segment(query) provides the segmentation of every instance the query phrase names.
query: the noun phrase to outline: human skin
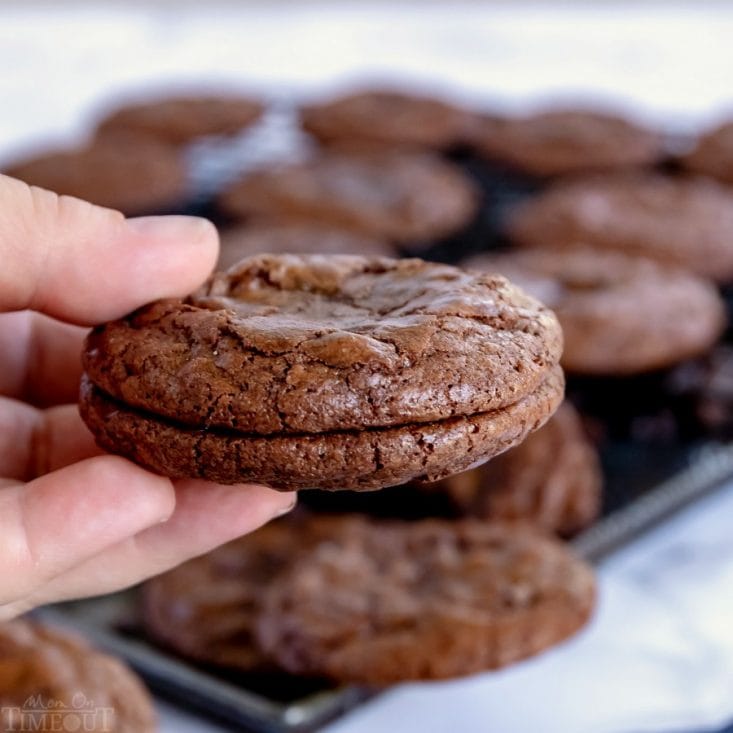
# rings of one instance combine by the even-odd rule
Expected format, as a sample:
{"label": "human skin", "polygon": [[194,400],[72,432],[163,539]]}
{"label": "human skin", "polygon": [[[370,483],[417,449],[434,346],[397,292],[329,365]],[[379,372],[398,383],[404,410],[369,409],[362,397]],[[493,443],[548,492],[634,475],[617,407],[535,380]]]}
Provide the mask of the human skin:
{"label": "human skin", "polygon": [[88,327],[120,316],[156,298],[182,296],[198,286],[212,271],[219,251],[216,229],[206,220],[180,216],[127,219],[117,212],[29,186],[0,174],[0,621],[45,603],[110,592],[136,583],[252,530],[293,507],[295,496],[254,485],[225,486],[197,480],[174,481],[151,473],[119,457],[103,454],[82,422],[76,406],[82,341]]}

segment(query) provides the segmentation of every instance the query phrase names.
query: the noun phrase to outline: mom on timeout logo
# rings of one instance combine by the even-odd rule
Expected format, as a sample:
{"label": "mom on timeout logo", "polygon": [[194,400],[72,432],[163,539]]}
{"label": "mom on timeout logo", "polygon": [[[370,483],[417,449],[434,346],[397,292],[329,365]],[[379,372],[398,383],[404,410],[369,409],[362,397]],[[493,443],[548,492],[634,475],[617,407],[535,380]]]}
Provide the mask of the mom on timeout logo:
{"label": "mom on timeout logo", "polygon": [[114,730],[115,712],[113,707],[96,705],[82,693],[77,693],[69,700],[46,698],[41,695],[31,695],[19,706],[4,705],[0,709],[0,733],[16,732],[59,733],[81,733],[87,731],[98,733],[110,733]]}

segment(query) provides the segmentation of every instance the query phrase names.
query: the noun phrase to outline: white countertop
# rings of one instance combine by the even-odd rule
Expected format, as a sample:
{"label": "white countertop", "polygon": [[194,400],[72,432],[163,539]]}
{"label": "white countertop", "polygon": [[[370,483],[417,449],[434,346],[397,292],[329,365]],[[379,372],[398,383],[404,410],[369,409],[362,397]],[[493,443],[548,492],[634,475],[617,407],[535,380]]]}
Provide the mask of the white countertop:
{"label": "white countertop", "polygon": [[[313,93],[351,78],[412,79],[473,101],[517,110],[556,96],[613,99],[637,116],[680,130],[697,129],[733,107],[733,5],[722,3],[425,3],[410,2],[166,4],[26,3],[0,3],[0,159],[44,140],[69,139],[84,132],[88,111],[106,95],[144,83],[159,85],[175,80],[231,82],[264,94]],[[332,732],[465,733],[626,733],[686,731],[720,725],[733,715],[733,483],[607,561],[600,570],[600,609],[589,629],[553,652],[501,672],[453,682],[396,687],[328,728]],[[162,730],[166,733],[206,732],[218,729],[160,703]]]}

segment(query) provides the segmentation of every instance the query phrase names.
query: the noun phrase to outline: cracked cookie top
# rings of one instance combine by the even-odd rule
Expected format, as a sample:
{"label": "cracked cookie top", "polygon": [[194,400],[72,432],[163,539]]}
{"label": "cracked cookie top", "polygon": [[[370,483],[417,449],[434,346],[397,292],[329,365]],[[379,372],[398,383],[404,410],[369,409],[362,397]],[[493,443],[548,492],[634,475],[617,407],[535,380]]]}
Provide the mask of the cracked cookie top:
{"label": "cracked cookie top", "polygon": [[83,358],[90,380],[107,394],[131,406],[193,426],[230,429],[249,434],[310,433],[419,423],[496,410],[515,403],[539,388],[558,363],[563,341],[553,313],[500,276],[466,272],[454,267],[411,260],[347,256],[263,255],[246,259],[225,273],[219,273],[188,299],[155,302],[122,319],[96,328],[88,338]]}

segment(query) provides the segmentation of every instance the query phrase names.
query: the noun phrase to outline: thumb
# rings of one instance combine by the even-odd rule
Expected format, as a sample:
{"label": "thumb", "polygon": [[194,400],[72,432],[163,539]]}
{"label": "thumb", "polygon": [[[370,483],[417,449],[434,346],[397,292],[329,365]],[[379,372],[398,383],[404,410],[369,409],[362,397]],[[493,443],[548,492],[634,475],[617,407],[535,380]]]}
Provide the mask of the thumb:
{"label": "thumb", "polygon": [[41,311],[60,319],[85,325],[89,325],[116,318],[145,303],[158,298],[184,295],[199,285],[213,269],[217,255],[217,235],[214,226],[204,219],[178,216],[126,219],[121,213],[28,185],[0,174],[0,311],[31,309]]}

